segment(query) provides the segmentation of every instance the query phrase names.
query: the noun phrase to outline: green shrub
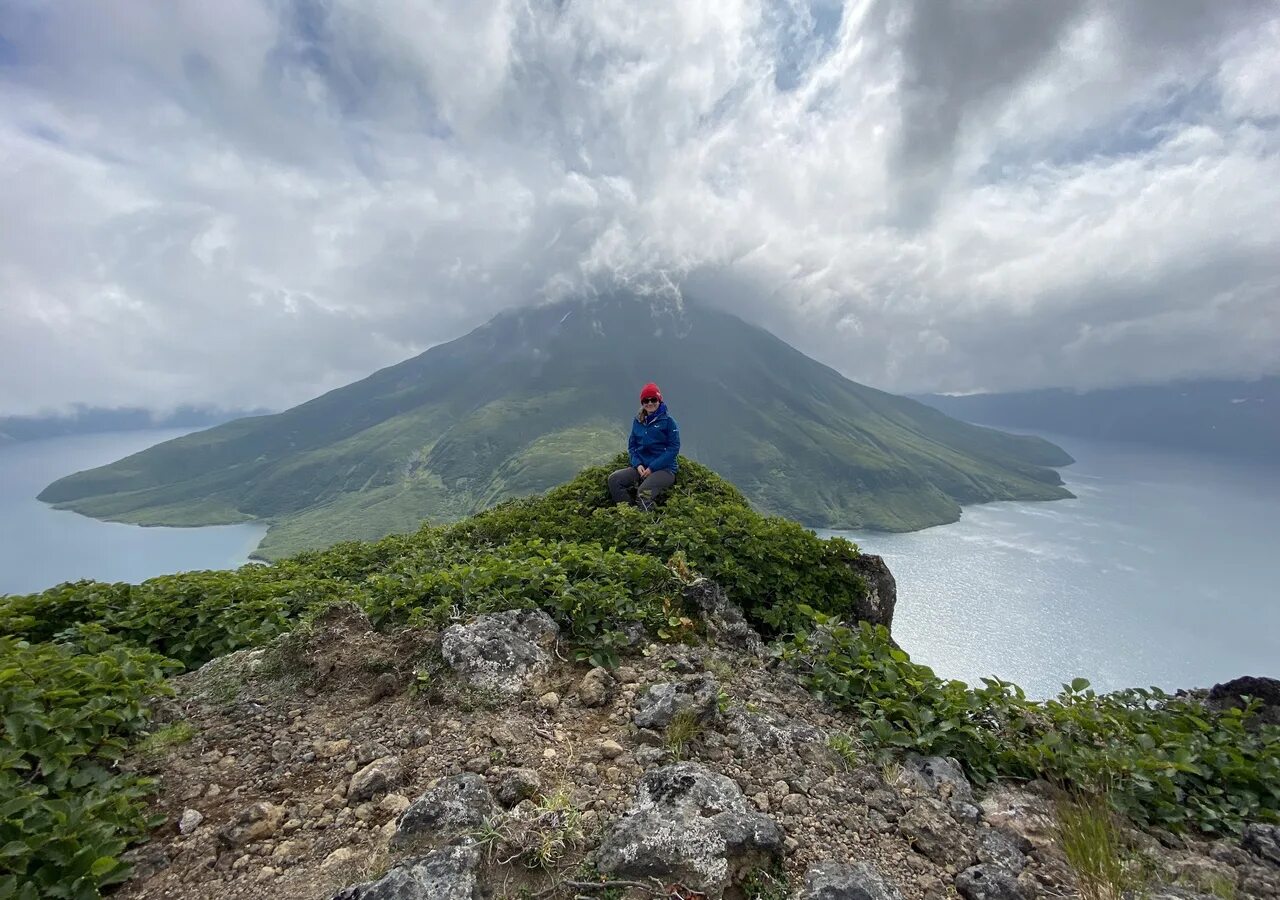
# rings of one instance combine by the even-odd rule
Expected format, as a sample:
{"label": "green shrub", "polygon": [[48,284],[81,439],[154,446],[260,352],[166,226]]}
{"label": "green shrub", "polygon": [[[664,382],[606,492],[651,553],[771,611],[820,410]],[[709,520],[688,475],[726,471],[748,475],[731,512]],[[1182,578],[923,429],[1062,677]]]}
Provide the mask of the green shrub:
{"label": "green shrub", "polygon": [[115,772],[112,765],[123,756],[131,737],[146,727],[149,715],[144,700],[164,690],[163,677],[169,663],[156,654],[111,642],[99,631],[93,647],[27,643],[10,637],[0,638],[0,709],[4,709],[0,748],[0,896],[86,898],[98,897],[98,887],[127,878],[128,869],[118,858],[130,840],[144,833],[148,825],[141,802],[150,790],[150,782]]}
{"label": "green shrub", "polygon": [[151,579],[139,585],[98,583],[86,581],[63,584],[42,593],[0,599],[0,631],[31,641],[76,641],[79,627],[90,625],[104,629],[106,633],[181,661],[185,666],[197,666],[213,658],[238,649],[259,645],[291,627],[291,623],[308,610],[342,599],[362,602],[362,593],[350,582],[301,574],[290,577],[273,566],[249,565],[237,571],[197,571]]}
{"label": "green shrub", "polygon": [[886,629],[864,623],[851,629],[809,609],[815,627],[775,646],[775,652],[799,666],[807,687],[818,696],[861,717],[861,742],[886,754],[907,750],[958,758],[979,784],[1000,775],[1043,778],[1077,787],[1109,788],[1114,808],[1139,823],[1220,834],[1238,831],[1246,820],[1280,821],[1280,727],[1249,722],[1251,710],[1211,711],[1195,700],[1152,690],[1131,689],[1098,696],[1084,679],[1075,679],[1055,700],[1030,702],[1019,687],[990,678],[979,688],[940,679],[893,644]]}
{"label": "green shrub", "polygon": [[841,538],[821,539],[797,522],[756,514],[738,491],[703,465],[682,459],[678,482],[654,515],[612,506],[605,485],[608,472],[627,463],[621,455],[608,465],[586,469],[574,480],[541,496],[509,501],[441,531],[443,543],[473,551],[530,538],[597,545],[666,560],[678,553],[698,572],[719,583],[766,635],[786,632],[807,621],[798,611],[804,605],[838,616],[851,613],[865,594],[865,584],[848,566],[859,555],[856,546]]}

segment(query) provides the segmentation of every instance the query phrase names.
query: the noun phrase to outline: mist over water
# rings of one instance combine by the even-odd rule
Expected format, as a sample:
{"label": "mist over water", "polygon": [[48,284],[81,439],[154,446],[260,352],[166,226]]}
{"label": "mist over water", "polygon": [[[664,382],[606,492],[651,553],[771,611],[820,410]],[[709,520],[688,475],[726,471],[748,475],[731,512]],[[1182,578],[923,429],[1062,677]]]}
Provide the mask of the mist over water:
{"label": "mist over water", "polygon": [[930,665],[939,675],[971,682],[993,674],[1022,685],[1033,697],[1051,696],[1075,676],[1086,676],[1100,691],[1140,685],[1171,689],[1207,686],[1242,674],[1280,676],[1280,468],[1248,468],[1209,459],[1045,434],[1078,460],[1061,474],[1078,499],[1038,503],[998,503],[966,508],[960,522],[908,534],[844,533],[869,552],[883,555],[898,582],[894,634],[916,661]]}
{"label": "mist over water", "polygon": [[62,582],[88,578],[103,581],[138,582],[154,576],[188,570],[232,568],[244,564],[266,530],[266,525],[249,524],[195,528],[145,528],[117,523],[104,523],[69,511],[57,510],[35,499],[37,494],[56,478],[114,461],[192,430],[168,429],[72,436],[0,446],[0,595],[41,591]]}

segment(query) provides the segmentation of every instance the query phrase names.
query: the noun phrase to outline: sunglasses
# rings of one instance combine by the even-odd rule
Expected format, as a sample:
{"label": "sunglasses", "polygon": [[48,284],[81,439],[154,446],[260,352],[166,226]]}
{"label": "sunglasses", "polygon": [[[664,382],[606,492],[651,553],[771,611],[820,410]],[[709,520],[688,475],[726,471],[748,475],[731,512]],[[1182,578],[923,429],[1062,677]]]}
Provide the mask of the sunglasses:
{"label": "sunglasses", "polygon": [[643,405],[654,404],[660,403],[660,400],[656,398],[646,398],[641,401]]}

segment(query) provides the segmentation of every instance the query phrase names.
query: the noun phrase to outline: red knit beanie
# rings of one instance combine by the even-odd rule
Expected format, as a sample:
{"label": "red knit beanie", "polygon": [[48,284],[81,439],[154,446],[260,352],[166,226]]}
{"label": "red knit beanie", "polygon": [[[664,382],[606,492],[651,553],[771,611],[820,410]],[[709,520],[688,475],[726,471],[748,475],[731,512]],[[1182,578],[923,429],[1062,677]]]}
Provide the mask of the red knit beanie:
{"label": "red knit beanie", "polygon": [[640,398],[642,402],[648,398],[655,398],[662,402],[662,394],[656,383],[650,382],[643,387],[640,393]]}

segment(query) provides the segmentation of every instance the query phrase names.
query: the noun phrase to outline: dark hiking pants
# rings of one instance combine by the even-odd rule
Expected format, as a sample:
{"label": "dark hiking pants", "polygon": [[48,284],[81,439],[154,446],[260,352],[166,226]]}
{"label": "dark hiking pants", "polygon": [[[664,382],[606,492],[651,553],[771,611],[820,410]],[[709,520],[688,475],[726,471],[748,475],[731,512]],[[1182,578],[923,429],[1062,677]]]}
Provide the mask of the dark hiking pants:
{"label": "dark hiking pants", "polygon": [[627,467],[613,472],[608,479],[608,486],[612,500],[618,504],[630,502],[631,498],[627,489],[636,486],[636,503],[647,509],[657,496],[671,487],[675,483],[676,474],[669,470],[653,471],[648,477],[641,480],[639,473],[635,467]]}

